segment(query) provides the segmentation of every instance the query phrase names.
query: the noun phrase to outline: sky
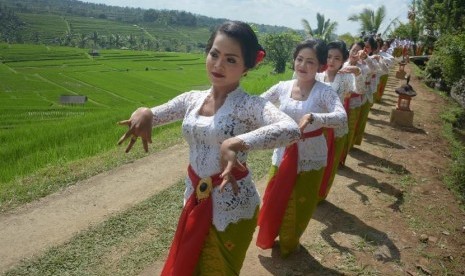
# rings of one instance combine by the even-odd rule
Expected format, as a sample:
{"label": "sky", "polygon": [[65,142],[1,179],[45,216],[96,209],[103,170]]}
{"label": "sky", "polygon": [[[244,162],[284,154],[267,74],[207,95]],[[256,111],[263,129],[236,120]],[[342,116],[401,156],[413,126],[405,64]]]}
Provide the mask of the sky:
{"label": "sky", "polygon": [[386,17],[380,29],[381,32],[385,30],[391,20],[396,18],[403,22],[407,22],[407,9],[412,0],[374,0],[370,1],[362,0],[250,0],[219,0],[215,1],[209,0],[139,0],[135,1],[119,0],[81,0],[86,2],[97,3],[116,6],[148,9],[185,11],[195,14],[202,15],[214,18],[221,18],[244,21],[250,23],[254,23],[289,27],[295,29],[303,29],[302,19],[306,19],[314,30],[316,27],[316,16],[317,12],[324,15],[326,19],[338,22],[338,26],[336,30],[336,34],[343,34],[348,32],[354,35],[359,34],[360,23],[346,20],[351,15],[359,13],[365,8],[369,8],[375,10],[383,4],[386,8]]}

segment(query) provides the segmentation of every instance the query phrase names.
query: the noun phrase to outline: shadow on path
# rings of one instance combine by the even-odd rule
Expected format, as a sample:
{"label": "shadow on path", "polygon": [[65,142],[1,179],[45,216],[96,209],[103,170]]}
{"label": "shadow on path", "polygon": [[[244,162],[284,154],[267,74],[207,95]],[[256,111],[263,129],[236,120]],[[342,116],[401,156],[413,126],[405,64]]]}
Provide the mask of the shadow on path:
{"label": "shadow on path", "polygon": [[382,115],[386,116],[390,116],[390,112],[383,110],[372,107],[371,106],[370,112],[374,115],[378,116]]}
{"label": "shadow on path", "polygon": [[357,165],[371,170],[382,172],[387,173],[385,172],[390,172],[401,175],[410,174],[410,173],[404,166],[379,157],[371,154],[358,148],[355,147],[350,150],[349,154],[351,157],[360,161]]}
{"label": "shadow on path", "polygon": [[389,121],[388,121],[381,119],[375,119],[368,117],[367,122],[368,123],[373,126],[376,127],[392,127],[392,126]]}
{"label": "shadow on path", "polygon": [[366,224],[356,216],[347,212],[328,201],[323,201],[318,207],[312,218],[324,224],[327,227],[321,233],[324,240],[334,248],[335,248],[342,252],[352,253],[350,248],[345,247],[339,244],[333,239],[332,235],[338,233],[343,233],[360,237],[362,239],[371,245],[375,245],[378,247],[386,247],[388,251],[377,251],[375,254],[376,260],[384,262],[395,262],[400,260],[400,251],[397,247],[387,235],[387,234],[372,227]]}
{"label": "shadow on path", "polygon": [[384,182],[379,183],[376,178],[366,174],[354,171],[349,167],[345,167],[339,170],[338,169],[338,174],[355,180],[356,181],[348,185],[348,188],[360,196],[361,202],[366,205],[369,201],[369,197],[358,189],[361,186],[367,186],[373,188],[379,189],[380,192],[393,197],[396,199],[394,203],[390,204],[388,207],[396,212],[400,212],[400,207],[404,202],[403,191],[393,186],[388,183]]}
{"label": "shadow on path", "polygon": [[405,147],[396,143],[393,142],[385,138],[365,132],[364,134],[364,138],[366,141],[367,142],[373,145],[382,147],[386,148],[405,149]]}
{"label": "shadow on path", "polygon": [[338,276],[346,275],[333,269],[322,266],[319,261],[312,257],[306,249],[302,245],[299,251],[291,254],[288,258],[284,259],[280,257],[280,252],[278,243],[275,243],[275,245],[272,249],[271,257],[259,255],[258,257],[261,264],[271,275],[310,275],[315,276],[319,275]]}

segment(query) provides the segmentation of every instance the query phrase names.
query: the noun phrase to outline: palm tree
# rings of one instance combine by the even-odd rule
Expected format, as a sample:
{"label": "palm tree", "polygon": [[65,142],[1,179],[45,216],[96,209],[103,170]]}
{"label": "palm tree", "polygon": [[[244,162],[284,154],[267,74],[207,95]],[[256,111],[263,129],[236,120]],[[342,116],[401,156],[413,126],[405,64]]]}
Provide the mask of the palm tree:
{"label": "palm tree", "polygon": [[372,9],[366,8],[359,14],[354,14],[348,17],[348,20],[353,21],[359,21],[361,24],[360,33],[377,33],[386,15],[386,10],[384,5],[383,5],[377,9],[376,12]]}
{"label": "palm tree", "polygon": [[330,18],[325,21],[325,16],[319,13],[317,13],[317,27],[316,29],[312,29],[309,23],[306,19],[302,19],[302,23],[306,33],[309,38],[317,38],[325,40],[327,42],[333,39],[332,37],[337,27],[337,22],[331,22]]}

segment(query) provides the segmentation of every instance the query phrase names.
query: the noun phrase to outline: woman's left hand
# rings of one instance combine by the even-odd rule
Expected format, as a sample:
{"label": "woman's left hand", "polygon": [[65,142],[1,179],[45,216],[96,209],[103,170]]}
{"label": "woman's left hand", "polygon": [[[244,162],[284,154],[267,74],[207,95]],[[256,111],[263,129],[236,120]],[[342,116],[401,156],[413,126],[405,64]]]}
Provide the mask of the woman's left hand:
{"label": "woman's left hand", "polygon": [[237,167],[244,172],[247,168],[241,163],[237,159],[237,152],[240,150],[247,150],[247,147],[243,141],[238,138],[233,137],[223,141],[220,148],[221,160],[221,167],[223,171],[220,176],[223,180],[220,186],[221,193],[227,183],[231,183],[233,191],[236,196],[239,191],[239,187],[235,178],[232,174],[233,167]]}
{"label": "woman's left hand", "polygon": [[313,117],[311,113],[307,113],[309,114],[306,114],[300,119],[299,126],[301,133],[304,133],[304,131],[308,124],[311,124],[313,121]]}

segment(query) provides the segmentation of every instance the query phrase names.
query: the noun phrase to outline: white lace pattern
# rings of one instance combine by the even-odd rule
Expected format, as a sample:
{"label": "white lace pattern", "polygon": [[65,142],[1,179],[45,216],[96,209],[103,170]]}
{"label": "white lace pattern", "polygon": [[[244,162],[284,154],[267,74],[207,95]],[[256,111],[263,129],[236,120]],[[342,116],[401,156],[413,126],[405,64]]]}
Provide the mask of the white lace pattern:
{"label": "white lace pattern", "polygon": [[[296,123],[270,103],[257,96],[250,96],[239,88],[229,94],[224,103],[213,116],[202,116],[197,113],[211,91],[192,91],[181,94],[165,104],[152,108],[154,126],[163,124],[178,120],[183,120],[182,127],[183,135],[189,145],[189,157],[190,163],[195,172],[202,178],[216,174],[220,172],[220,145],[225,139],[236,136],[241,139],[248,145],[250,150],[257,149],[267,149],[284,146],[298,139],[300,132]],[[213,223],[218,231],[224,231],[229,224],[244,219],[252,218],[260,201],[259,195],[250,175],[237,182],[241,189],[236,197],[233,193],[231,187],[228,183],[223,193],[219,192],[218,188],[214,188],[212,193],[213,207]],[[193,191],[192,184],[187,176],[184,199],[187,200]],[[244,163],[247,159],[247,152],[238,152],[238,160]]]}
{"label": "white lace pattern", "polygon": [[[291,98],[292,87],[297,80],[281,81],[260,96],[279,106],[279,108],[297,122],[299,122],[302,116],[306,114],[311,113],[314,119],[313,123],[306,127],[305,132],[313,131],[322,127],[335,128],[339,128],[347,124],[347,116],[343,106],[338,96],[330,86],[318,81],[314,85],[306,101],[299,101]],[[326,166],[327,160],[327,145],[324,135],[318,136],[298,141],[299,164],[298,168],[298,172],[316,170]],[[284,153],[285,147],[276,148],[273,154],[272,161],[273,165],[279,166]]]}
{"label": "white lace pattern", "polygon": [[[326,81],[324,80],[328,80],[327,72],[326,72],[316,74],[316,79],[329,85],[330,85],[339,97],[342,103],[343,102],[346,94],[355,92],[355,78],[353,74],[347,73],[339,73],[335,75],[333,82]],[[342,127],[334,129],[334,133],[336,137],[341,137],[348,133],[348,125],[344,124]]]}

